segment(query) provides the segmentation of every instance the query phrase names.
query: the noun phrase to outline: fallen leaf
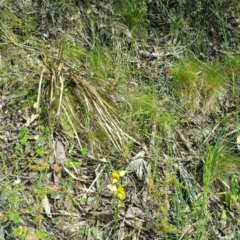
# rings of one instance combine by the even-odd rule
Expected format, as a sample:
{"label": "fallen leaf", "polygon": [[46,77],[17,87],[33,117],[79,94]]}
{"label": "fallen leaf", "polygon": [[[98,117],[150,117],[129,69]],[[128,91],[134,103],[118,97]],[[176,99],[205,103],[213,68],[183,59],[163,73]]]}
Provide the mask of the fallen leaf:
{"label": "fallen leaf", "polygon": [[131,161],[127,169],[128,173],[129,173],[136,171],[141,165],[142,167],[143,162],[143,158],[141,159],[139,159]]}
{"label": "fallen leaf", "polygon": [[51,169],[57,174],[62,171],[62,166],[59,166],[59,164],[55,163],[51,165]]}
{"label": "fallen leaf", "polygon": [[142,151],[140,152],[135,156],[132,158],[132,161],[139,159],[140,159],[144,158],[145,154],[145,151]]}
{"label": "fallen leaf", "polygon": [[64,146],[61,141],[59,141],[57,140],[55,144],[55,151],[56,163],[63,164],[64,164],[66,160],[66,156]]}
{"label": "fallen leaf", "polygon": [[46,215],[50,218],[52,218],[51,209],[51,207],[48,199],[47,196],[45,196],[42,201],[42,205],[45,211]]}
{"label": "fallen leaf", "polygon": [[39,117],[39,114],[33,114],[29,117],[24,117],[24,119],[26,120],[26,124],[25,122],[24,126],[27,127]]}

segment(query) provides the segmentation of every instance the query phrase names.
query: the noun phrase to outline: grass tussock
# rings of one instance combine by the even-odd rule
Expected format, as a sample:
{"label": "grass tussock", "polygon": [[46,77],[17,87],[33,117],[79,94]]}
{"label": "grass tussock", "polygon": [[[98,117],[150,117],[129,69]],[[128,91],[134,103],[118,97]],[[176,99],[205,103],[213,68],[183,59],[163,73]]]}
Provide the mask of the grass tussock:
{"label": "grass tussock", "polygon": [[[98,141],[98,150],[104,147],[106,151],[107,147],[111,145],[118,151],[122,151],[124,145],[125,145],[129,138],[133,140],[121,127],[121,122],[125,123],[124,120],[111,104],[102,98],[95,88],[91,85],[89,81],[69,70],[65,71],[64,63],[59,59],[55,63],[47,61],[46,60],[48,73],[49,74],[48,83],[45,87],[47,94],[49,109],[48,115],[55,114],[54,120],[56,125],[63,125],[62,123],[63,119],[67,119],[76,137],[79,141],[79,144],[82,149],[82,145],[76,132],[81,132],[86,137],[83,137],[88,143],[93,142],[93,136],[97,137],[97,134],[91,134],[100,128],[104,133]],[[102,73],[102,71],[90,61],[90,64],[92,64],[96,67],[95,72]],[[39,84],[39,94],[41,93],[41,87]],[[106,140],[102,141],[105,135]],[[91,52],[88,56],[93,56]],[[110,142],[106,144],[108,138]],[[48,55],[45,59],[49,59]],[[97,56],[97,60],[101,60]],[[96,147],[96,144],[91,145]],[[60,50],[61,53],[62,48]]]}
{"label": "grass tussock", "polygon": [[190,112],[194,113],[201,112],[204,114],[217,113],[227,93],[227,89],[225,85],[226,79],[226,75],[224,71],[222,66],[217,63],[213,63],[207,64],[202,63],[193,59],[185,59],[179,63],[175,63],[173,67],[172,73],[173,77],[173,85],[175,93],[179,100]]}

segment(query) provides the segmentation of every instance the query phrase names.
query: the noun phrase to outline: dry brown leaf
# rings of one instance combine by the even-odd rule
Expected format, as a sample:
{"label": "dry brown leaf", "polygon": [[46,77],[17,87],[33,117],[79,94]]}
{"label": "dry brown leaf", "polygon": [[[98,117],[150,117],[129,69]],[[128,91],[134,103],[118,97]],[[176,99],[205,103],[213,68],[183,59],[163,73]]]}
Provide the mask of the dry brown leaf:
{"label": "dry brown leaf", "polygon": [[56,69],[60,72],[61,72],[64,66],[64,63],[62,62],[58,65],[58,69]]}
{"label": "dry brown leaf", "polygon": [[55,163],[51,165],[51,169],[57,174],[61,172],[62,170],[62,166],[59,166],[59,164]]}

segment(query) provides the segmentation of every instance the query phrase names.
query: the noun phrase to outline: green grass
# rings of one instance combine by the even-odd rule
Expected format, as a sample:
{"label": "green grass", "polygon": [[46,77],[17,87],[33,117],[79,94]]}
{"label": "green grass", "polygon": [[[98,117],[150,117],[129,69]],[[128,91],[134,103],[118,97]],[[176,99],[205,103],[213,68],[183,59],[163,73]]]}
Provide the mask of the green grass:
{"label": "green grass", "polygon": [[175,93],[179,100],[179,102],[193,113],[197,113],[200,112],[204,114],[216,113],[219,109],[223,100],[227,93],[226,80],[226,73],[222,65],[218,63],[202,63],[194,59],[185,59],[176,63],[173,67],[172,73],[173,77],[173,85]]}
{"label": "green grass", "polygon": [[116,4],[115,3],[114,12],[115,16],[119,19],[119,22],[123,23],[129,30],[133,35],[134,38],[142,38],[146,37],[144,31],[147,27],[146,18],[146,11],[147,11],[145,2],[141,0],[136,2],[137,1],[131,0],[124,0],[120,2]]}

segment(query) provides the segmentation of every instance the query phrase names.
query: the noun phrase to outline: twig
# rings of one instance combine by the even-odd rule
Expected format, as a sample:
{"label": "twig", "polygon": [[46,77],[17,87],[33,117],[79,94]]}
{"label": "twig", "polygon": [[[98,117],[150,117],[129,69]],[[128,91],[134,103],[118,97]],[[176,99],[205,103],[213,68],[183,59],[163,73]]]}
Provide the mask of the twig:
{"label": "twig", "polygon": [[41,93],[41,89],[43,77],[44,72],[46,71],[44,67],[43,70],[41,72],[39,83],[38,90],[38,94],[36,108],[36,109],[38,113],[40,103]]}

